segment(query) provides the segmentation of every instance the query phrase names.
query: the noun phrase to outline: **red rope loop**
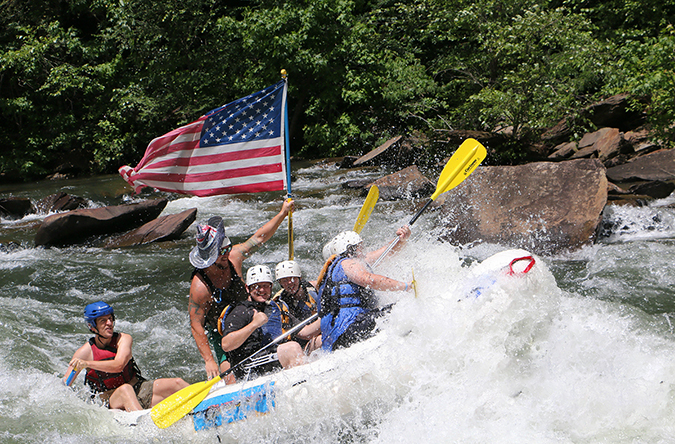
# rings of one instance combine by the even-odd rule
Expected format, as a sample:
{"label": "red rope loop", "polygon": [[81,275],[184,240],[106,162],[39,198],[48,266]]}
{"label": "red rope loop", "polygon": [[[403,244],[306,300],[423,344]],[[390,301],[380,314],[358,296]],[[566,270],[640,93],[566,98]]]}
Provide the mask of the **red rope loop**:
{"label": "red rope loop", "polygon": [[521,261],[525,260],[529,261],[529,263],[526,267],[520,274],[524,274],[523,275],[527,273],[531,270],[535,263],[535,259],[531,256],[523,256],[525,257],[516,258],[511,261],[509,265],[509,270],[508,275],[515,275],[516,273],[513,269],[513,265],[518,262]]}

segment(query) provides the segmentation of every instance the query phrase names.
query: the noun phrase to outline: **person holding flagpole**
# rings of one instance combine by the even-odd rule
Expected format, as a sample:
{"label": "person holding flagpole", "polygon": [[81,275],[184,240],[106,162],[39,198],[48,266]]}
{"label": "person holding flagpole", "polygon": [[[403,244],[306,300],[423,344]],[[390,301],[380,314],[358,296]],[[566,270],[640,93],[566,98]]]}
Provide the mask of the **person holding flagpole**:
{"label": "person holding flagpole", "polygon": [[[205,224],[198,224],[196,239],[197,244],[189,254],[190,263],[195,267],[191,279],[188,310],[192,334],[204,362],[208,380],[212,379],[231,367],[221,346],[222,337],[218,332],[218,324],[219,318],[227,306],[246,300],[248,296],[244,282],[241,277],[243,261],[253,253],[274,234],[284,219],[294,208],[294,201],[286,198],[279,213],[259,229],[247,241],[233,246],[229,238],[225,234],[223,219],[218,216],[211,217]],[[211,347],[213,347],[216,357],[212,354]]]}

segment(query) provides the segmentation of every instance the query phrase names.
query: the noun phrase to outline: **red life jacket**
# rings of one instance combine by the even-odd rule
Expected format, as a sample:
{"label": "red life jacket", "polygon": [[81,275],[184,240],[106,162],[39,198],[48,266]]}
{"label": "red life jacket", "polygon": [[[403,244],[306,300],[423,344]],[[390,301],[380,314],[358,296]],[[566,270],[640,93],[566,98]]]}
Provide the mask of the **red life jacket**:
{"label": "red life jacket", "polygon": [[[135,376],[139,382],[144,380],[133,358],[131,358],[121,372],[117,373],[109,373],[91,369],[88,369],[85,379],[85,383],[90,386],[94,392],[102,392],[118,388],[122,385],[131,381]],[[94,360],[98,361],[113,360],[117,353],[117,345],[120,337],[119,333],[115,332],[111,342],[107,347],[101,349],[96,346],[94,337],[90,338],[89,342],[91,346]]]}

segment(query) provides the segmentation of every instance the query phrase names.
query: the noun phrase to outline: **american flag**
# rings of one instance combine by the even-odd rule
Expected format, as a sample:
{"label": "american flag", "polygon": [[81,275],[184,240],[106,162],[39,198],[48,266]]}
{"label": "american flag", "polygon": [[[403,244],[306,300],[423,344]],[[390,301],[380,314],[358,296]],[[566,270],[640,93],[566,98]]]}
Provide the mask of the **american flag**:
{"label": "american flag", "polygon": [[140,163],[134,168],[125,165],[119,168],[120,175],[138,192],[145,185],[159,190],[201,196],[283,190],[286,171],[284,133],[285,125],[286,81],[282,80],[275,85],[215,109],[190,124],[181,127],[151,141]]}

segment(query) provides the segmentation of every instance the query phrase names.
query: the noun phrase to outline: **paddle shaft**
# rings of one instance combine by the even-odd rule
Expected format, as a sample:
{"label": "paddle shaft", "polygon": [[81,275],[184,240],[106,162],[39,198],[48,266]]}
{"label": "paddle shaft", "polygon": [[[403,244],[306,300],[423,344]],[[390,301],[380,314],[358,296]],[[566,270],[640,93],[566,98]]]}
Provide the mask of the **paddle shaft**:
{"label": "paddle shaft", "polygon": [[[393,248],[399,243],[400,237],[396,237],[389,245],[387,248],[378,258],[373,264],[372,267],[376,267]],[[425,205],[412,217],[408,224],[410,226],[415,222],[434,200],[429,199]]]}
{"label": "paddle shaft", "polygon": [[74,369],[73,369],[68,377],[66,381],[66,385],[69,386],[70,386],[71,383],[76,374],[76,370]]}

